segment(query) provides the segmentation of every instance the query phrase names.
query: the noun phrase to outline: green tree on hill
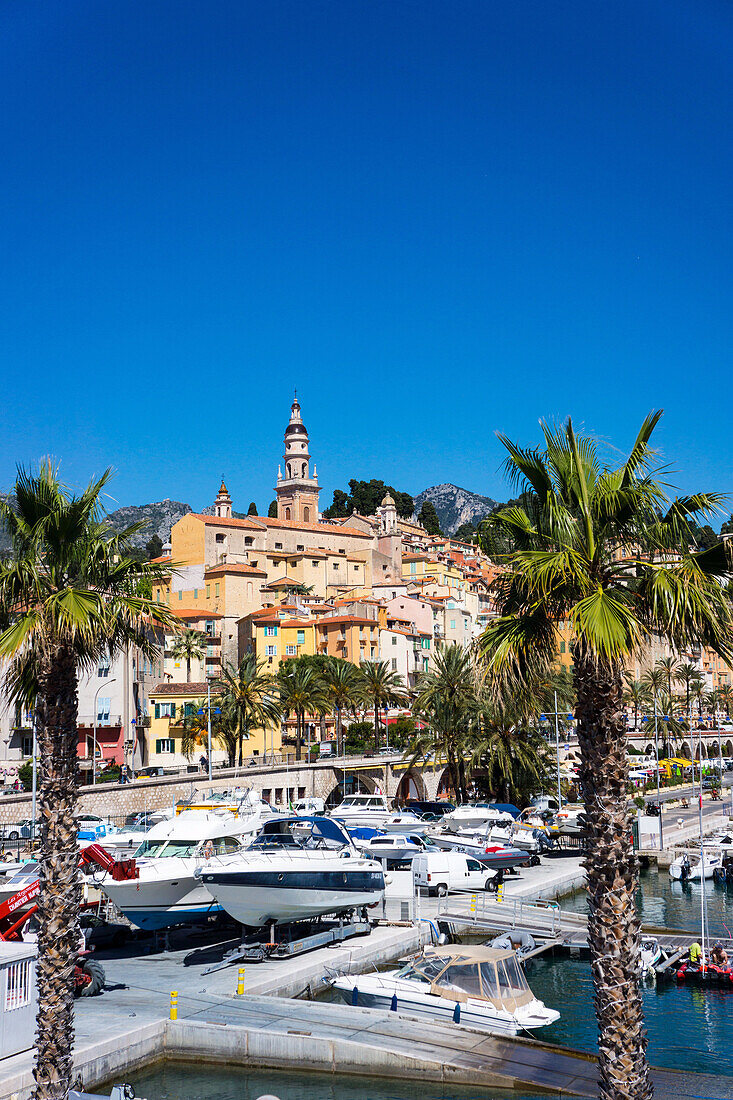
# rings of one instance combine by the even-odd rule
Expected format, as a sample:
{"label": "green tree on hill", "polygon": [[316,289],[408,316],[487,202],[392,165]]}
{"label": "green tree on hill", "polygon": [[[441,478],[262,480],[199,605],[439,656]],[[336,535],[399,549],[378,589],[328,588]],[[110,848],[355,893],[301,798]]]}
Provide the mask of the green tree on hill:
{"label": "green tree on hill", "polygon": [[251,502],[248,508],[247,515],[250,516],[252,515],[257,516],[258,512],[255,502]]}
{"label": "green tree on hill", "polygon": [[437,513],[434,506],[431,501],[426,499],[423,504],[419,514],[417,518],[419,522],[430,535],[440,535],[442,534]]}
{"label": "green tree on hill", "polygon": [[162,555],[163,548],[163,544],[156,532],[146,544],[146,551],[149,561]]}
{"label": "green tree on hill", "polygon": [[461,525],[454,534],[453,538],[459,541],[468,542],[474,542],[477,531],[476,527],[472,523],[468,522]]}
{"label": "green tree on hill", "polygon": [[270,504],[268,510],[268,518],[277,518],[278,512],[277,501],[273,500]]}
{"label": "green tree on hill", "polygon": [[330,507],[323,514],[329,518],[345,518],[355,511],[362,515],[374,515],[388,492],[393,497],[398,515],[404,518],[412,516],[414,509],[414,502],[411,495],[397,490],[392,486],[387,485],[381,480],[371,479],[370,481],[351,479],[349,483],[349,495],[340,489],[334,490],[333,501]]}

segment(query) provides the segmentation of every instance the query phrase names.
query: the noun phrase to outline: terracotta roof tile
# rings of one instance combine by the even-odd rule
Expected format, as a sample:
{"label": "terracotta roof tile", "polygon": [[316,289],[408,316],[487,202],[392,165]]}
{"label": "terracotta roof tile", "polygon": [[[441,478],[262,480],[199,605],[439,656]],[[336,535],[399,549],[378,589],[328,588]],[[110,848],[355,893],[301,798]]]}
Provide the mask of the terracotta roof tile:
{"label": "terracotta roof tile", "polygon": [[225,573],[243,574],[257,576],[267,576],[266,571],[254,568],[250,565],[242,563],[222,563],[218,565],[210,568],[205,571],[205,575],[207,576]]}
{"label": "terracotta roof tile", "polygon": [[222,614],[204,608],[202,609],[175,609],[174,613],[178,618],[185,619],[219,619],[224,618]]}
{"label": "terracotta roof tile", "polygon": [[324,626],[334,624],[342,624],[351,623],[368,624],[376,627],[378,624],[377,620],[354,616],[336,616],[334,617],[324,617],[318,620],[318,626]]}
{"label": "terracotta roof tile", "polygon": [[303,523],[298,521],[277,519],[272,517],[259,517],[261,523],[265,524],[269,527],[280,527],[284,529],[310,531],[316,533],[325,533],[333,535],[344,534],[355,537],[367,539],[371,539],[372,535],[356,529],[352,528],[321,523]]}

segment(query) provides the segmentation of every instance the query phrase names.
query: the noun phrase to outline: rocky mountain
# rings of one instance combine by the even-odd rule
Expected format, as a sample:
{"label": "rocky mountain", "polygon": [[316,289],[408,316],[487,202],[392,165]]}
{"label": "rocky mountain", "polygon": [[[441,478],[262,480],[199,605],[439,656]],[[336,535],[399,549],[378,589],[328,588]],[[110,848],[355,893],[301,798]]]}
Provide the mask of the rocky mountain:
{"label": "rocky mountain", "polygon": [[449,483],[428,487],[414,497],[415,515],[418,514],[425,500],[430,500],[434,506],[438,516],[442,531],[452,534],[464,523],[476,524],[488,514],[497,504],[493,499],[467,490]]}
{"label": "rocky mountain", "polygon": [[166,499],[162,501],[138,506],[124,506],[109,513],[108,519],[115,530],[121,530],[135,523],[144,523],[143,527],[132,536],[131,543],[138,549],[143,549],[155,533],[164,544],[169,540],[171,527],[184,516],[193,510],[189,504]]}

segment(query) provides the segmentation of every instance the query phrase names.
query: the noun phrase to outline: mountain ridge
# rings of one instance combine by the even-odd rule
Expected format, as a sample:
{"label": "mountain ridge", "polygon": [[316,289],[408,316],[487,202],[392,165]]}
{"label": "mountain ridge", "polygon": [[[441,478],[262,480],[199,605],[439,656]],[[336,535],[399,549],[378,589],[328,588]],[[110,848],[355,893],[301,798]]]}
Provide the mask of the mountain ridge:
{"label": "mountain ridge", "polygon": [[447,534],[453,534],[465,523],[476,525],[482,519],[499,503],[490,497],[475,493],[452,483],[443,483],[425,489],[414,497],[415,514],[418,514],[425,500],[430,500],[435,508],[442,530]]}

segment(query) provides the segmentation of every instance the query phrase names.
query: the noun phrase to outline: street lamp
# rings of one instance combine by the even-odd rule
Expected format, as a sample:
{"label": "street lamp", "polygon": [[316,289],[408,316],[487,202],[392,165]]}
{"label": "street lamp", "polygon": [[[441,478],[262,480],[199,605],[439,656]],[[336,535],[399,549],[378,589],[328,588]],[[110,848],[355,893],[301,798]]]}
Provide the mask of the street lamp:
{"label": "street lamp", "polygon": [[99,686],[94,696],[93,713],[93,786],[96,782],[96,757],[97,739],[96,735],[97,731],[97,700],[99,692],[102,688],[107,686],[113,682],[117,682],[115,677],[110,679],[106,679]]}

